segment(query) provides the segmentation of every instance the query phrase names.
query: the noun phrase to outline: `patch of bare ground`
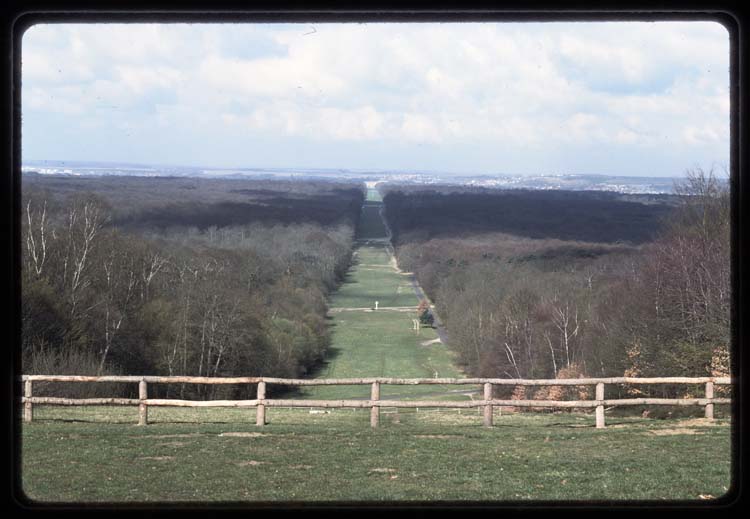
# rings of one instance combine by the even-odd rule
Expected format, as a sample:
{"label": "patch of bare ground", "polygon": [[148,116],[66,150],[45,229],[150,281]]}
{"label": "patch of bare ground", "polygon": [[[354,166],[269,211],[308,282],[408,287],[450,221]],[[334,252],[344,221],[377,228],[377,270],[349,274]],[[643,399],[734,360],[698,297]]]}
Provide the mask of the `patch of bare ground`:
{"label": "patch of bare ground", "polygon": [[693,418],[679,421],[678,424],[681,426],[685,426],[689,427],[696,426],[712,426],[721,425],[715,420],[703,418]]}
{"label": "patch of bare ground", "polygon": [[368,471],[368,475],[372,475],[374,474],[381,473],[387,475],[389,480],[393,480],[398,479],[399,476],[396,473],[396,469],[388,468],[375,468]]}
{"label": "patch of bare ground", "polygon": [[423,346],[427,346],[438,343],[441,343],[441,340],[438,338],[435,339],[421,342],[420,344]]}
{"label": "patch of bare ground", "polygon": [[464,410],[462,409],[460,414],[456,411],[434,411],[420,412],[421,419],[428,423],[431,423],[443,425],[460,425],[473,424],[477,422],[477,420],[481,421],[481,416],[479,416],[475,410],[472,414],[472,410]]}
{"label": "patch of bare ground", "polygon": [[640,426],[637,424],[623,423],[619,423],[617,424],[606,424],[606,428],[615,428],[613,429],[622,428],[629,428],[636,427]]}
{"label": "patch of bare ground", "polygon": [[[204,434],[202,433],[183,433],[181,434],[176,434],[154,435],[148,435],[148,439],[160,439],[181,438],[187,438],[201,436]],[[140,438],[143,436],[137,435],[130,435],[129,438]]]}
{"label": "patch of bare ground", "polygon": [[442,439],[449,439],[461,437],[461,435],[456,435],[434,434],[427,434],[425,435],[415,435],[416,438]]}
{"label": "patch of bare ground", "polygon": [[235,464],[239,466],[256,466],[268,463],[266,462],[259,461],[253,460],[249,460],[245,461],[237,462]]}
{"label": "patch of bare ground", "polygon": [[696,435],[705,434],[702,432],[694,429],[682,428],[670,428],[666,429],[662,429],[652,430],[648,433],[659,436],[680,435]]}
{"label": "patch of bare ground", "polygon": [[265,433],[253,432],[225,432],[220,434],[217,436],[224,437],[232,437],[253,438],[259,437],[270,436]]}
{"label": "patch of bare ground", "polygon": [[[329,308],[329,314],[339,313],[344,312],[363,312],[367,313],[376,312],[375,308],[361,307],[336,307],[332,308]],[[412,312],[416,311],[416,307],[409,306],[405,307],[384,307],[380,306],[377,311],[379,312],[384,311],[407,312]]]}
{"label": "patch of bare ground", "polygon": [[175,458],[172,456],[146,456],[144,457],[139,457],[136,459],[141,460],[145,460],[162,461],[171,460]]}
{"label": "patch of bare ground", "polygon": [[656,435],[697,435],[704,434],[704,432],[696,428],[703,427],[710,427],[720,425],[720,424],[713,420],[704,418],[693,418],[681,420],[675,422],[675,427],[662,428],[650,430],[649,433]]}
{"label": "patch of bare ground", "polygon": [[297,470],[306,470],[311,469],[314,467],[311,465],[306,465],[302,464],[304,465],[293,465],[289,466],[289,468]]}
{"label": "patch of bare ground", "polygon": [[181,447],[187,444],[186,442],[174,441],[175,442],[171,442],[161,443],[157,445],[160,447]]}

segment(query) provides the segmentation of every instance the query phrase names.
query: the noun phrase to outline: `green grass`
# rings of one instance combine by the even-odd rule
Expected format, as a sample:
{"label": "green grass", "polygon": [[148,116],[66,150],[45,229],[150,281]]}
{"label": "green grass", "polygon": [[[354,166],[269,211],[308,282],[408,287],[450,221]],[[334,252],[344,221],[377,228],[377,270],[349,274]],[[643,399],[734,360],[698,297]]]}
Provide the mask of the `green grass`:
{"label": "green grass", "polygon": [[[417,317],[416,308],[418,302],[408,277],[398,272],[384,244],[366,244],[356,250],[356,263],[349,273],[346,281],[333,296],[330,302],[331,309],[344,308],[373,309],[377,300],[379,307],[411,307],[415,310],[406,312],[387,310],[370,311],[352,310],[331,313],[332,342],[325,366],[317,373],[317,377],[332,378],[388,377],[411,378],[459,377],[461,373],[454,365],[452,354],[444,344],[421,345],[438,337],[432,328],[422,328],[419,332],[413,331],[412,320]],[[472,390],[476,387],[436,386],[381,386],[381,398],[434,398],[467,399],[466,395],[457,394],[456,390]],[[362,398],[370,395],[370,386],[313,386],[300,391],[303,397],[318,399]],[[383,228],[381,218],[375,209],[381,205],[364,206],[374,210],[364,213],[362,226],[375,229],[377,222]]]}
{"label": "green grass", "polygon": [[[333,346],[326,365],[317,376],[324,378],[389,377],[412,378],[434,378],[436,371],[439,378],[462,376],[453,363],[452,353],[441,343],[423,346],[419,343],[437,338],[435,331],[429,328],[422,328],[418,334],[411,327],[411,319],[417,316],[412,312],[405,313],[384,311],[368,312],[353,311],[334,314],[333,327]],[[314,386],[304,391],[309,398],[340,398],[369,396],[370,386]],[[458,388],[455,386],[422,385],[418,386],[381,386],[381,398],[410,395],[414,396],[448,392]],[[473,385],[464,389],[474,389]]]}
{"label": "green grass", "polygon": [[337,292],[331,299],[330,306],[334,308],[374,308],[376,300],[380,307],[397,307],[412,306],[416,309],[418,302],[407,276],[400,275],[386,268],[355,266]]}
{"label": "green grass", "polygon": [[366,201],[378,202],[382,202],[383,200],[381,195],[379,191],[375,188],[369,188],[367,191]]}
{"label": "green grass", "polygon": [[362,213],[357,231],[358,238],[362,239],[385,238],[387,235],[386,230],[379,215],[380,210],[383,206],[382,202],[365,202],[362,209]]}
{"label": "green grass", "polygon": [[[137,408],[36,408],[35,421],[22,427],[22,489],[30,499],[45,502],[120,502],[399,501],[650,500],[698,500],[700,495],[720,497],[730,488],[730,443],[728,422],[722,419],[712,426],[700,420],[689,421],[609,418],[607,430],[595,430],[591,414],[506,413],[495,416],[495,428],[483,428],[477,410],[381,413],[381,428],[370,429],[368,410],[335,410],[328,414],[311,414],[305,410],[268,409],[268,426],[254,426],[254,410],[225,409],[151,409],[149,418],[156,423],[143,427],[136,426]],[[220,436],[224,433],[256,433],[247,437]]]}

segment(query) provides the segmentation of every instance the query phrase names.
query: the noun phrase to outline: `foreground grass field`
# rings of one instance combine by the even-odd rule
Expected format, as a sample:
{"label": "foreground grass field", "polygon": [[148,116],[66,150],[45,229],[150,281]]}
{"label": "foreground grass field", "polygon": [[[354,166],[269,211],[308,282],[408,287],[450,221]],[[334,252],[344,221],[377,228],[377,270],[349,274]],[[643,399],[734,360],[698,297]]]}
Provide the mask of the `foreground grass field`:
{"label": "foreground grass field", "polygon": [[254,426],[254,410],[194,409],[154,409],[149,412],[153,425],[136,426],[137,408],[46,408],[38,405],[34,422],[23,426],[21,475],[23,491],[29,499],[41,502],[310,502],[597,500],[700,500],[723,496],[730,487],[730,442],[728,420],[662,420],[610,417],[607,430],[595,430],[590,414],[504,413],[495,417],[495,428],[483,428],[477,410],[382,413],[380,429],[370,429],[368,411],[337,410],[327,414],[312,414],[307,410],[269,409],[267,426]]}

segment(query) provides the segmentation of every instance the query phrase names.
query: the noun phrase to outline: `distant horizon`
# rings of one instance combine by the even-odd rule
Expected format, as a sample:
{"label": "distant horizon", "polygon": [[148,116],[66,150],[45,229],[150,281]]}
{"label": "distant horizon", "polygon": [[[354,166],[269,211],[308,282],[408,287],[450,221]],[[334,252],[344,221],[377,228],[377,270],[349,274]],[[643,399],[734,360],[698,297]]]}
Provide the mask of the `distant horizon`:
{"label": "distant horizon", "polygon": [[293,172],[319,171],[324,172],[381,173],[419,174],[452,177],[456,178],[477,176],[498,177],[526,177],[530,178],[552,176],[591,176],[615,178],[622,177],[628,178],[669,179],[679,179],[684,177],[689,168],[681,175],[668,176],[664,175],[634,174],[618,174],[575,172],[545,172],[533,173],[493,172],[451,171],[404,169],[390,169],[339,167],[278,166],[273,167],[252,165],[234,166],[210,166],[206,165],[135,162],[65,159],[23,159],[21,167],[37,167],[39,163],[52,163],[49,165],[61,165],[69,162],[72,167],[95,167],[99,165],[103,167],[147,167],[151,169],[165,168],[193,170],[226,171],[238,170],[280,172],[288,171]]}

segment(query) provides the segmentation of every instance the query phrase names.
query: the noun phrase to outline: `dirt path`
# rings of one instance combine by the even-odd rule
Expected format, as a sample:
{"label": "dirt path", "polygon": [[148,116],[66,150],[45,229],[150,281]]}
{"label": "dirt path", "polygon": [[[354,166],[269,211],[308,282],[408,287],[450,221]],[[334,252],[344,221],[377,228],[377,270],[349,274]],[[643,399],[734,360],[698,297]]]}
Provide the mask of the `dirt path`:
{"label": "dirt path", "polygon": [[331,314],[338,313],[346,311],[359,311],[364,312],[387,311],[408,312],[412,312],[416,311],[416,306],[398,307],[385,307],[379,306],[377,310],[373,308],[357,307],[340,307],[330,308],[328,313]]}

